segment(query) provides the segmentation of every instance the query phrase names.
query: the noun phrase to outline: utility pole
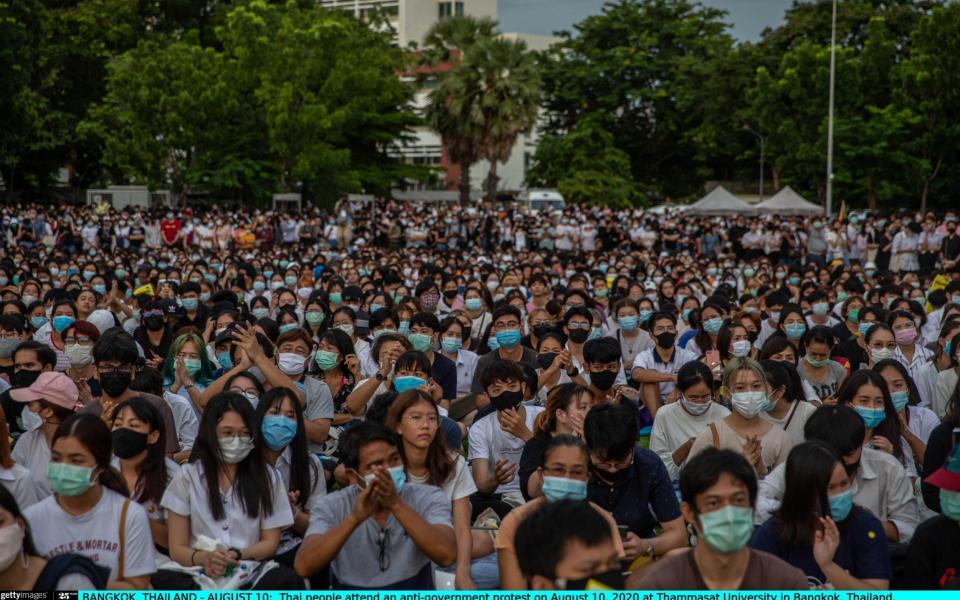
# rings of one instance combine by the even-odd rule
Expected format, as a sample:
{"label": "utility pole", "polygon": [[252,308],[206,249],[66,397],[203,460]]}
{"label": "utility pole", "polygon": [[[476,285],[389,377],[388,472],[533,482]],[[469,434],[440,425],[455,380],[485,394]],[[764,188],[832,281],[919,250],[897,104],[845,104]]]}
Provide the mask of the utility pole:
{"label": "utility pole", "polygon": [[827,170],[825,215],[829,218],[832,213],[833,154],[834,110],[835,83],[836,41],[837,0],[833,0],[832,9],[832,24],[830,61],[829,92],[828,135],[827,158]]}

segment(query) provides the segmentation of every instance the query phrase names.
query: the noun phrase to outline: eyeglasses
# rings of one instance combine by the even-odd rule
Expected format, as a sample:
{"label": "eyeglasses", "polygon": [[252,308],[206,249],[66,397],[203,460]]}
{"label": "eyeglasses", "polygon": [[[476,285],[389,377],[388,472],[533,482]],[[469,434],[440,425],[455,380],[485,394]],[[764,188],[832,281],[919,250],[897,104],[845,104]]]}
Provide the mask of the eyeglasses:
{"label": "eyeglasses", "polygon": [[627,460],[619,462],[612,462],[608,460],[602,459],[594,454],[591,454],[591,460],[595,468],[605,471],[617,472],[625,469],[629,467],[633,464],[635,454],[632,452],[630,456]]}
{"label": "eyeglasses", "polygon": [[93,344],[93,340],[86,336],[68,336],[63,338],[64,344],[79,344],[84,346]]}
{"label": "eyeglasses", "polygon": [[571,322],[566,325],[569,330],[588,330],[592,328],[592,324],[584,322]]}
{"label": "eyeglasses", "polygon": [[577,479],[584,479],[587,475],[587,469],[582,466],[577,466],[570,468],[565,467],[561,465],[552,465],[543,468],[544,473],[550,476],[557,477],[565,477]]}
{"label": "eyeglasses", "polygon": [[432,425],[436,425],[438,422],[438,418],[436,414],[429,414],[425,415],[420,413],[411,413],[404,416],[404,419],[409,421],[417,425],[421,424],[425,421]]}
{"label": "eyeglasses", "polygon": [[390,566],[390,558],[388,553],[389,535],[389,531],[385,529],[380,529],[378,536],[378,562],[380,571],[383,572],[388,570]]}
{"label": "eyeglasses", "polygon": [[135,370],[131,367],[126,366],[122,367],[98,366],[97,369],[100,374],[112,374],[114,373],[127,376],[131,375]]}

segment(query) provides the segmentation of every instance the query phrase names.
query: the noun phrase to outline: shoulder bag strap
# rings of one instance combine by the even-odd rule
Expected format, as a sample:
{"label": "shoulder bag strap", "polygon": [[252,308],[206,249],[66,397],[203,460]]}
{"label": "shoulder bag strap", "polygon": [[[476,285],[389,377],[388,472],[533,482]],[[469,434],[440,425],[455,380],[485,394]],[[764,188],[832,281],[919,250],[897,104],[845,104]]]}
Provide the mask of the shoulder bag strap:
{"label": "shoulder bag strap", "polygon": [[119,550],[118,557],[117,580],[124,580],[125,554],[125,541],[126,519],[130,502],[131,502],[129,498],[125,498],[121,511],[119,527]]}
{"label": "shoulder bag strap", "polygon": [[719,440],[719,435],[718,430],[715,423],[710,423],[709,428],[711,432],[713,446],[716,448],[719,448],[720,441]]}

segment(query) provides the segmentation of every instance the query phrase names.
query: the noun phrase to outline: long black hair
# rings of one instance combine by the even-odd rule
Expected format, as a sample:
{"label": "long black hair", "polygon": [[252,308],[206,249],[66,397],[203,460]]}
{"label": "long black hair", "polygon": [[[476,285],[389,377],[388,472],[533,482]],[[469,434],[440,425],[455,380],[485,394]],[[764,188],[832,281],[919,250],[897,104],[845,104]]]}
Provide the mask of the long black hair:
{"label": "long black hair", "polygon": [[868,369],[859,369],[850,375],[841,385],[837,392],[837,402],[841,405],[852,405],[852,401],[859,389],[864,385],[869,384],[879,388],[883,394],[885,418],[878,426],[873,429],[873,435],[879,435],[889,440],[893,448],[893,455],[902,463],[904,455],[901,441],[901,425],[884,379],[877,373]]}
{"label": "long black hair", "polygon": [[290,476],[288,491],[294,491],[299,492],[298,505],[305,508],[320,476],[319,470],[310,458],[303,415],[303,409],[297,397],[291,389],[284,387],[276,387],[266,392],[261,398],[256,409],[257,432],[261,430],[262,423],[269,410],[275,405],[279,406],[285,398],[289,399],[295,413],[295,420],[297,424],[297,431],[289,445],[290,453]]}
{"label": "long black hair", "polygon": [[112,454],[112,439],[110,430],[99,416],[91,414],[74,414],[58,426],[51,443],[51,449],[60,438],[75,437],[93,456],[97,466],[100,470],[97,480],[99,484],[124,496],[129,496],[125,480],[117,470],[111,466]]}
{"label": "long black hair", "polygon": [[159,433],[158,441],[148,446],[146,456],[137,469],[138,476],[137,489],[132,490],[132,499],[141,503],[152,500],[159,505],[168,483],[164,442],[165,438],[165,428],[162,416],[159,410],[142,397],[133,397],[118,404],[111,413],[111,425],[125,408],[129,407],[137,417],[148,425],[151,432],[155,431]]}
{"label": "long black hair", "polygon": [[819,526],[819,517],[831,515],[827,490],[834,470],[838,463],[842,465],[842,460],[829,446],[819,441],[808,441],[794,447],[789,453],[785,467],[785,479],[786,485],[781,506],[777,511],[778,523],[778,536],[781,542],[789,546],[812,546],[815,533]]}
{"label": "long black hair", "polygon": [[[320,337],[319,341],[327,343],[337,348],[340,360],[338,367],[341,373],[349,382],[353,383],[353,376],[346,364],[346,358],[350,355],[356,354],[355,348],[352,339],[344,332],[338,329],[328,328]],[[318,378],[322,378],[324,374],[315,360],[311,360],[310,370],[310,374]]]}
{"label": "long black hair", "polygon": [[272,499],[273,491],[272,481],[260,449],[258,421],[250,403],[242,394],[234,392],[220,392],[211,399],[201,416],[198,433],[190,462],[199,462],[206,478],[209,509],[215,520],[225,519],[225,514],[219,482],[219,475],[223,461],[216,429],[221,417],[228,412],[238,413],[251,434],[255,447],[246,458],[238,463],[233,489],[248,517],[257,519],[262,512],[267,515],[273,511]]}

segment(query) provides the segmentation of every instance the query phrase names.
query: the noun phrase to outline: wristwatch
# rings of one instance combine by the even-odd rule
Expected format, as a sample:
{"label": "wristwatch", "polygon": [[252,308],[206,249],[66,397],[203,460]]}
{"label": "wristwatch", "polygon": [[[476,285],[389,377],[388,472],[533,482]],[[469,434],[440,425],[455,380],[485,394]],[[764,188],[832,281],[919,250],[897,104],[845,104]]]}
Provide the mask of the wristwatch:
{"label": "wristwatch", "polygon": [[377,371],[375,375],[375,379],[380,382],[382,382],[386,381],[387,377],[379,371]]}
{"label": "wristwatch", "polygon": [[237,561],[242,560],[242,555],[241,550],[235,547],[230,547],[232,548],[228,548],[228,552],[233,553],[235,553],[236,559]]}
{"label": "wristwatch", "polygon": [[581,372],[575,367],[571,367],[570,369],[566,371],[568,377],[572,378],[577,376]]}
{"label": "wristwatch", "polygon": [[646,548],[644,552],[644,556],[654,556],[654,547],[652,543],[649,539],[644,539],[645,545],[646,543]]}

